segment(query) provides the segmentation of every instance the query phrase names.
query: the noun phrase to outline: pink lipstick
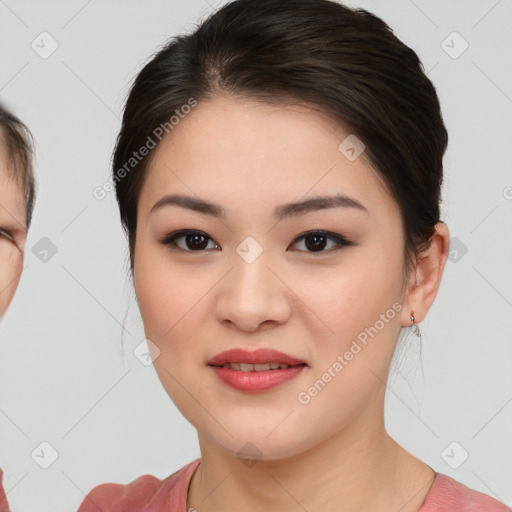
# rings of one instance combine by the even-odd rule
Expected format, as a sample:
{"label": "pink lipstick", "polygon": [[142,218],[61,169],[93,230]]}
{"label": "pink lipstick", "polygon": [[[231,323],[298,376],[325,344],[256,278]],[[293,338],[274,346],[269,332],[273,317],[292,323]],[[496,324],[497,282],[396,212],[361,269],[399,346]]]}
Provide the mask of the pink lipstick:
{"label": "pink lipstick", "polygon": [[212,369],[222,382],[238,390],[248,392],[259,392],[271,389],[298,376],[307,365],[304,361],[294,357],[272,349],[258,349],[254,351],[249,351],[241,349],[232,349],[221,353],[210,359],[207,363]]}

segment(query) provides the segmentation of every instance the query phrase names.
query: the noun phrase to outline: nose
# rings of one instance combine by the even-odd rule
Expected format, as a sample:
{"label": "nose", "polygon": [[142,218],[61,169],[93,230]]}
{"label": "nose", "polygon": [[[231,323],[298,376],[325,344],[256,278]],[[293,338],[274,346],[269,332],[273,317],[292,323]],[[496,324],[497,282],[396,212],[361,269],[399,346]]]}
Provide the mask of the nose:
{"label": "nose", "polygon": [[216,312],[219,321],[229,327],[234,327],[247,332],[254,332],[274,327],[287,321],[291,314],[290,291],[282,277],[272,264],[266,259],[265,252],[250,264],[236,253],[233,259],[233,267],[221,282],[217,297]]}

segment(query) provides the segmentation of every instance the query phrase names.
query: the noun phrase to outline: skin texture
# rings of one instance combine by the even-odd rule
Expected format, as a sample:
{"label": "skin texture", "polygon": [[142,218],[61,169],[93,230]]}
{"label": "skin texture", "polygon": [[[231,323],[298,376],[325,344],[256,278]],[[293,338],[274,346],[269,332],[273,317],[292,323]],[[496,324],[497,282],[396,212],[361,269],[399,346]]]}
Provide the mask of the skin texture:
{"label": "skin texture", "polygon": [[[449,229],[440,222],[429,249],[424,253],[402,294],[403,238],[400,210],[363,155],[351,162],[337,148],[348,132],[318,113],[301,106],[284,107],[219,97],[200,103],[155,150],[139,198],[135,249],[134,278],[137,298],[159,378],[174,403],[198,431],[202,461],[190,484],[187,506],[205,512],[216,510],[288,511],[305,510],[370,511],[417,511],[432,485],[433,470],[398,446],[384,431],[385,383],[400,328],[411,324],[410,311],[414,310],[417,324],[422,321],[436,296],[448,252]],[[308,366],[298,377],[264,393],[242,393],[223,384],[206,363],[214,355],[231,348],[253,349],[267,346],[304,360]],[[402,308],[307,405],[296,398],[327,371],[365,328],[369,328],[398,301]],[[356,199],[368,209],[367,213],[351,207],[325,209],[276,221],[272,211],[278,205],[340,192]],[[166,206],[150,212],[154,204],[168,193],[187,195],[222,205],[227,214],[220,219],[176,206]],[[355,245],[337,247],[329,240],[322,253],[313,251],[299,235],[312,230],[324,230],[344,236]],[[209,237],[204,251],[187,244],[185,236],[175,240],[182,250],[160,243],[166,235],[181,229],[201,230]],[[235,250],[248,235],[256,240],[264,252],[250,265]],[[259,460],[251,465],[237,455],[247,442],[257,447]]]}
{"label": "skin texture", "polygon": [[26,224],[26,208],[22,189],[9,172],[7,167],[8,163],[2,147],[0,145],[0,318],[4,315],[15,293],[23,267],[23,260],[27,229]]}

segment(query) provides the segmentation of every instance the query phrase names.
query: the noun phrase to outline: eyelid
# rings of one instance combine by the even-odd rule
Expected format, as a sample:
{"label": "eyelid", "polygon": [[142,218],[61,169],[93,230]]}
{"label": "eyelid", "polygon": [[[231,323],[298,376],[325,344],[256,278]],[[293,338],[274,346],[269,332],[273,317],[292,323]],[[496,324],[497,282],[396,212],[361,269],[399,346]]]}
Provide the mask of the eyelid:
{"label": "eyelid", "polygon": [[[308,254],[328,254],[335,250],[348,246],[355,245],[354,243],[343,236],[343,235],[325,230],[315,229],[317,230],[309,230],[302,233],[293,240],[292,245],[296,244],[299,241],[307,236],[312,236],[316,235],[323,236],[334,241],[338,246],[325,251],[297,251]],[[220,245],[204,231],[192,229],[183,229],[168,234],[158,240],[161,244],[169,246],[173,250],[190,253],[202,253],[210,249],[190,250],[184,249],[176,245],[174,242],[177,238],[191,234],[197,234],[201,235],[215,243],[216,246],[220,247]]]}
{"label": "eyelid", "polygon": [[293,243],[297,243],[299,240],[308,236],[320,235],[335,241],[338,245],[338,246],[327,251],[320,251],[316,253],[313,251],[299,251],[301,252],[305,252],[309,254],[326,254],[331,252],[342,247],[347,246],[354,245],[354,243],[342,235],[340,234],[325,230],[318,229],[314,230],[311,230],[304,232],[299,235],[294,239]]}
{"label": "eyelid", "polygon": [[202,235],[206,238],[210,240],[214,241],[217,246],[221,246],[211,238],[206,232],[200,230],[192,229],[181,229],[168,234],[158,240],[161,244],[169,246],[173,250],[184,252],[193,253],[200,253],[205,251],[205,249],[195,251],[183,249],[177,246],[174,242],[175,239],[192,234],[197,234]]}
{"label": "eyelid", "polygon": [[2,235],[9,240],[13,242],[14,242],[14,238],[12,234],[7,230],[5,228],[1,228],[0,226],[0,235]]}
{"label": "eyelid", "polygon": [[4,238],[8,240],[17,250],[23,254],[25,253],[25,245],[26,231],[19,231],[7,229],[0,227],[0,238]]}

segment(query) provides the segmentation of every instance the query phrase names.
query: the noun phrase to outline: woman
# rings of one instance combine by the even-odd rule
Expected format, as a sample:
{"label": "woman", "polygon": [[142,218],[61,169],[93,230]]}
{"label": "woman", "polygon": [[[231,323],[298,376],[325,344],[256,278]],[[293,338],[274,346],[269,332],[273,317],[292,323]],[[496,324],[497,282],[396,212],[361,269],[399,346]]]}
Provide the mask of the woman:
{"label": "woman", "polygon": [[449,230],[439,217],[442,163],[448,140],[435,88],[425,75],[416,54],[396,38],[385,22],[363,10],[353,10],[328,0],[238,0],[224,6],[189,35],[174,38],[139,72],[128,98],[114,156],[113,174],[122,222],[128,236],[134,286],[156,371],[171,399],[197,430],[202,457],[162,481],[146,474],[129,485],[105,484],[94,488],[78,511],[123,511],[306,510],[430,512],[436,510],[508,510],[503,504],[434,470],[398,445],[385,431],[383,410],[387,376],[400,329],[421,323],[435,299],[448,255]]}
{"label": "woman", "polygon": [[[34,203],[35,189],[32,165],[32,141],[30,133],[23,123],[0,104],[0,319],[5,313],[12,299],[18,284],[23,268],[24,250],[28,228],[30,224]],[[8,512],[9,508],[2,485],[2,472],[0,468],[0,512]]]}

